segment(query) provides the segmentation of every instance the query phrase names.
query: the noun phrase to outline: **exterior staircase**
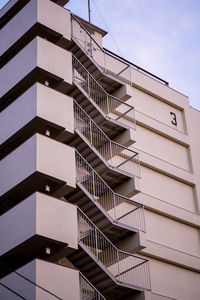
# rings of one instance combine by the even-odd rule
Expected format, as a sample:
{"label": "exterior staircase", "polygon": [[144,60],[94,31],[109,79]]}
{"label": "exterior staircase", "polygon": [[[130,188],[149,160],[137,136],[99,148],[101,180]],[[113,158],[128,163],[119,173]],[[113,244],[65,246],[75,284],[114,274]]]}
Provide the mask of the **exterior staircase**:
{"label": "exterior staircase", "polygon": [[80,208],[78,208],[79,244],[79,249],[75,252],[69,255],[68,258],[91,282],[94,285],[100,290],[107,300],[120,299],[126,296],[132,295],[144,290],[150,290],[151,286],[149,274],[149,264],[148,260],[141,258],[137,256],[117,249],[110,241],[94,224],[83,212]]}
{"label": "exterior staircase", "polygon": [[76,152],[76,181],[77,187],[64,197],[70,202],[78,205],[81,209],[90,219],[110,240],[115,242],[120,240],[121,236],[126,237],[134,232],[145,231],[144,206],[138,203],[112,191],[112,190],[107,184],[80,154],[77,150]]}
{"label": "exterior staircase", "polygon": [[[129,127],[136,129],[136,123],[135,118],[134,107],[121,100],[118,98],[111,95],[106,92],[103,88],[73,54],[72,58],[73,74],[73,82],[80,90],[90,101],[97,110],[108,119],[112,119],[112,123],[115,120],[119,121],[121,118],[125,118],[129,120]],[[84,107],[85,111],[87,109]]]}

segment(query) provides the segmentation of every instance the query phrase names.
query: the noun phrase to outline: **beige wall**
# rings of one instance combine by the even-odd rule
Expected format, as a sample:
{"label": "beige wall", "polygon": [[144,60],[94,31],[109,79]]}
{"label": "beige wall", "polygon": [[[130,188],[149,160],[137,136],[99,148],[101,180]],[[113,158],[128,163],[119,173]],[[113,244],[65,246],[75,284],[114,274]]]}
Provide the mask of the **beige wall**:
{"label": "beige wall", "polygon": [[[175,107],[164,102],[155,97],[152,96],[138,89],[134,88],[132,88],[131,93],[132,97],[128,101],[128,103],[134,106],[137,111],[149,116],[150,117],[173,128],[173,129],[178,130],[182,132],[185,132],[185,128],[184,113],[179,109],[175,108]],[[176,114],[177,122],[177,126],[173,125],[171,122],[174,118],[170,115],[170,111]]]}
{"label": "beige wall", "polygon": [[137,126],[137,130],[136,134],[137,138],[132,148],[137,150],[141,150],[150,154],[151,155],[166,161],[183,169],[188,170],[190,169],[188,154],[188,149],[184,146],[175,142],[175,141],[169,139],[157,133],[142,126],[138,125]]}
{"label": "beige wall", "polygon": [[[0,125],[0,143],[4,142],[27,124],[36,117],[42,118],[44,120],[49,124],[49,128],[55,127],[73,133],[74,131],[74,123],[73,104],[73,100],[68,96],[58,92],[39,83],[36,83],[29,89],[19,97],[10,105],[6,109],[1,112]],[[15,118],[12,117],[15,115]]]}
{"label": "beige wall", "polygon": [[193,187],[189,185],[177,180],[156,171],[146,167],[141,166],[141,175],[140,186],[141,192],[160,199],[190,211],[195,212],[195,202],[194,198]]}
{"label": "beige wall", "polygon": [[37,84],[37,110],[38,116],[65,128],[66,131],[74,133],[74,120],[73,103],[73,99],[70,97],[61,93],[57,92],[53,89],[47,87],[38,83]]}
{"label": "beige wall", "polygon": [[196,187],[195,185],[196,199],[196,203],[197,211],[200,212],[200,167],[199,169],[200,163],[200,157],[199,153],[200,145],[200,136],[199,132],[200,124],[200,111],[197,110],[191,107],[190,108],[187,117],[189,129],[189,131],[191,138],[191,144],[192,162],[195,175],[195,179]]}
{"label": "beige wall", "polygon": [[[49,263],[42,261],[36,260],[36,276],[37,282],[39,282],[42,287],[50,291],[58,296],[62,299],[69,300],[79,300],[80,298],[79,275],[79,271],[72,269]],[[36,290],[36,300],[49,300],[49,295],[43,291],[38,287]]]}
{"label": "beige wall", "polygon": [[75,164],[75,153],[74,149],[68,146],[58,142],[46,137],[39,134],[36,134],[29,139],[12,152],[2,160],[0,162],[0,168],[1,174],[5,175],[0,177],[0,186],[1,196],[20,183],[33,173],[37,171],[46,175],[54,178],[59,181],[60,180],[64,182],[69,186],[75,187],[76,183],[75,182],[76,175]]}
{"label": "beige wall", "polygon": [[199,233],[198,229],[187,225],[169,218],[147,210],[145,210],[146,228],[146,240],[147,240],[169,247],[189,254],[200,258],[200,244]]}
{"label": "beige wall", "polygon": [[68,244],[69,248],[77,249],[78,232],[77,217],[77,207],[71,204],[64,202],[52,197],[37,192],[27,198],[19,204],[3,214],[0,220],[0,235],[1,239],[0,254],[2,255],[30,239],[36,235],[63,243]]}
{"label": "beige wall", "polygon": [[[1,30],[4,37],[4,43],[0,43],[0,54],[2,54],[6,51],[24,34],[33,26],[38,22],[54,31],[58,35],[62,35],[66,40],[71,40],[70,12],[67,10],[65,10],[59,6],[48,0],[32,0],[27,3],[23,9],[4,26]],[[62,25],[65,24],[65,26]]]}
{"label": "beige wall", "polygon": [[[1,278],[1,282],[9,287],[18,293],[26,299],[33,300],[55,300],[55,295],[61,299],[66,300],[80,300],[79,276],[79,272],[76,270],[50,263],[37,259],[30,262],[17,270],[17,272],[26,278],[30,280],[38,285],[38,287],[16,274],[12,273],[2,279]],[[16,300],[17,296],[2,286],[0,284],[0,291],[1,299],[6,300]]]}
{"label": "beige wall", "polygon": [[[0,95],[2,96],[8,92],[12,88],[33,70],[37,67],[43,69],[57,78],[61,79],[70,84],[72,83],[72,62],[71,53],[39,37],[36,37],[0,70],[0,76],[1,86]],[[17,70],[13,73],[13,69]],[[21,64],[23,60],[24,64]]]}
{"label": "beige wall", "polygon": [[187,300],[191,299],[192,300],[199,300],[200,291],[199,278],[199,274],[186,269],[180,268],[176,266],[163,262],[154,259],[150,259],[151,276],[152,288],[152,294],[150,298],[152,300],[157,299],[161,300],[163,298],[154,298],[154,293],[161,296],[169,297],[169,299]]}

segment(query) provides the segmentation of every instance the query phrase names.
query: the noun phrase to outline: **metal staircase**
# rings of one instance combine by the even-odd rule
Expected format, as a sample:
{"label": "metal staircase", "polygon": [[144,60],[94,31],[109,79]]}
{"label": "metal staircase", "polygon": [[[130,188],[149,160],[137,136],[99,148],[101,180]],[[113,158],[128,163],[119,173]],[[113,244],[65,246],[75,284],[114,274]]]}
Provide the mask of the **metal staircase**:
{"label": "metal staircase", "polygon": [[108,167],[120,172],[124,172],[128,176],[135,176],[140,177],[140,172],[139,157],[137,152],[131,150],[124,146],[110,140],[107,136],[82,108],[74,99],[74,112],[75,130],[78,134],[92,150],[93,154],[96,154],[100,160],[104,162]]}
{"label": "metal staircase", "polygon": [[[72,55],[73,85],[67,94],[74,98],[74,121],[75,135],[64,142],[76,148],[76,188],[65,195],[65,200],[78,205],[78,216],[79,236],[78,240],[79,248],[67,256],[71,263],[83,273],[94,286],[100,290],[107,300],[125,299],[130,296],[151,288],[148,260],[126,252],[118,250],[114,244],[124,238],[138,231],[145,231],[144,207],[140,204],[114,192],[112,189],[131,178],[140,177],[140,166],[138,154],[126,147],[128,138],[124,139],[127,134],[126,130],[135,129],[136,125],[134,107],[111,95],[114,92],[125,84],[132,85],[131,74],[131,66],[123,60],[119,60],[101,47],[84,27],[76,16],[72,15],[72,40],[69,46]],[[122,140],[125,146],[113,141],[114,138]],[[118,136],[124,132],[123,138]],[[100,299],[94,297],[90,299]]]}
{"label": "metal staircase", "polygon": [[[72,39],[79,47],[90,59],[93,63],[95,65],[108,77],[114,77],[112,78],[122,84],[126,83],[132,85],[131,74],[131,69],[130,64],[126,62],[118,59],[116,64],[116,59],[107,51],[100,46],[81,23],[75,15],[71,14],[72,20]],[[113,67],[113,66],[116,68],[113,72]],[[92,46],[89,45],[92,43]]]}
{"label": "metal staircase", "polygon": [[77,188],[72,191],[64,197],[70,202],[77,204],[82,210],[111,241],[119,241],[122,235],[124,237],[129,235],[133,232],[141,231],[145,231],[144,206],[136,202],[114,192],[80,154],[77,150],[76,152],[76,180]]}
{"label": "metal staircase", "polygon": [[[142,73],[164,85],[168,86],[169,84],[168,82],[146,70],[131,62],[100,46],[84,26],[79,20],[78,17],[73,14],[71,14],[72,35],[72,39],[78,46],[87,57],[92,61],[93,65],[96,65],[107,77],[107,81],[109,78],[111,83],[113,78],[120,83],[124,84],[128,84],[132,86],[133,82],[132,73],[132,69],[136,70]],[[88,61],[83,60],[83,62],[86,62],[87,68],[92,70],[91,64],[88,65]],[[75,47],[76,51],[78,49]],[[104,81],[106,80],[104,76]]]}
{"label": "metal staircase", "polygon": [[131,295],[143,290],[150,290],[149,265],[148,260],[141,258],[137,256],[117,249],[110,241],[94,224],[82,211],[79,207],[78,209],[79,239],[78,237],[79,249],[77,251],[67,257],[101,292],[105,295],[106,299],[120,299],[126,296]]}
{"label": "metal staircase", "polygon": [[[122,118],[125,118],[129,120],[129,127],[136,129],[136,123],[135,118],[134,107],[121,100],[120,99],[109,94],[102,87],[88,71],[73,54],[72,58],[73,76],[73,82],[90,101],[97,110],[106,118],[112,120],[112,122],[116,120],[118,121]],[[87,109],[84,107],[85,111]]]}
{"label": "metal staircase", "polygon": [[103,296],[88,280],[81,272],[80,275],[80,299],[83,300],[107,300]]}

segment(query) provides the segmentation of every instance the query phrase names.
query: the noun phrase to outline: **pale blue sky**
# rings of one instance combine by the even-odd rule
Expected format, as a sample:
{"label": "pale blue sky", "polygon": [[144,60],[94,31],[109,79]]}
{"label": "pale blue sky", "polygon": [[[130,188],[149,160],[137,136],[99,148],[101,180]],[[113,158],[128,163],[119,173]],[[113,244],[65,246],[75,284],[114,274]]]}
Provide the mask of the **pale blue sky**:
{"label": "pale blue sky", "polygon": [[[200,110],[200,0],[91,0],[92,16],[92,22],[97,25],[107,30],[94,4],[95,3],[99,9],[109,29],[117,42],[120,50],[125,58],[168,81],[171,87],[188,96],[190,105]],[[86,19],[88,18],[87,7],[88,0],[70,0],[66,7],[76,14]],[[104,46],[120,55],[109,34],[104,39]],[[8,0],[0,0],[0,9]]]}

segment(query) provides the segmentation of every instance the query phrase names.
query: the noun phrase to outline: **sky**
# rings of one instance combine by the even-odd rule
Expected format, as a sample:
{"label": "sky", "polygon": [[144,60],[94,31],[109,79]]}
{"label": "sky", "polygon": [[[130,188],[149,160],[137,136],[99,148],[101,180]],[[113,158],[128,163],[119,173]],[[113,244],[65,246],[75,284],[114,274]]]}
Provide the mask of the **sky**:
{"label": "sky", "polygon": [[[189,104],[200,111],[200,0],[91,0],[91,22],[109,32],[104,38],[104,47],[112,51],[169,82],[169,86],[189,97]],[[88,0],[70,0],[65,7],[81,17],[88,19]],[[8,0],[0,0],[0,9]]]}

